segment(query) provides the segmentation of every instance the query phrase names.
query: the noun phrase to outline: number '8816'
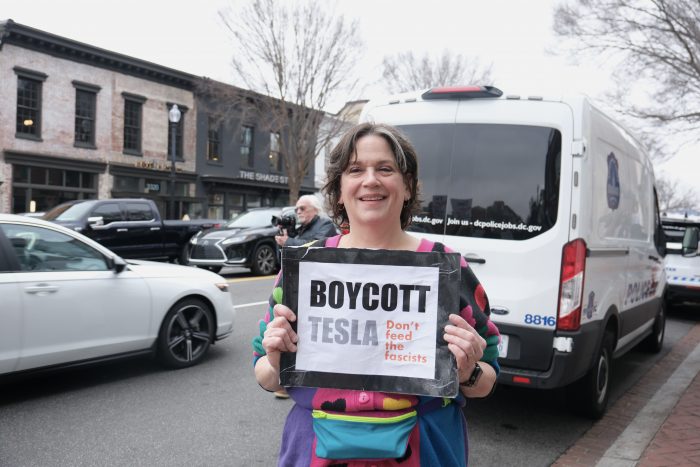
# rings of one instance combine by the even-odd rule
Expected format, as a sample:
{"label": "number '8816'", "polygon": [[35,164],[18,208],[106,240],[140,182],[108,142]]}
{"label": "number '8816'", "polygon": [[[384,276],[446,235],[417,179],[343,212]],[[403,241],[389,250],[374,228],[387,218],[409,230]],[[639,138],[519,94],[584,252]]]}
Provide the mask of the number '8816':
{"label": "number '8816'", "polygon": [[553,327],[556,325],[556,318],[552,316],[539,315],[533,314],[525,314],[524,324],[530,324],[538,326],[542,326]]}

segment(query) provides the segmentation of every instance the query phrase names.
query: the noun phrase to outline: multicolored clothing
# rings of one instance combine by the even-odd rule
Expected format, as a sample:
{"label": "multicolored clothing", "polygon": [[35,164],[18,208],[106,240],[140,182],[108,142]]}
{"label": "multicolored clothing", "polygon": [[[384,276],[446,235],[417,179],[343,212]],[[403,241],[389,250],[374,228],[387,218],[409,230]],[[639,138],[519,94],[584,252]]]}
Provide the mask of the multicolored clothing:
{"label": "multicolored clothing", "polygon": [[[287,418],[283,432],[279,460],[279,466],[345,467],[375,466],[379,467],[460,466],[467,466],[468,448],[466,420],[461,409],[467,401],[461,393],[454,399],[441,400],[431,397],[383,393],[377,392],[320,388],[288,387],[288,392],[295,402]],[[352,413],[402,410],[414,406],[418,412],[418,422],[411,432],[405,455],[399,459],[369,460],[331,460],[316,457],[316,441],[312,423],[311,411],[320,409]],[[498,372],[498,355],[499,331],[489,317],[490,311],[487,297],[483,288],[462,257],[461,268],[460,315],[486,340],[487,344],[482,360],[490,364]],[[267,325],[273,317],[272,307],[277,303],[281,303],[282,295],[281,272],[277,278],[270,302],[270,307],[259,326],[259,335],[253,339],[254,363],[265,354],[262,344],[262,337]],[[417,252],[453,252],[441,244],[422,239]],[[326,239],[325,247],[337,247],[341,236]]]}

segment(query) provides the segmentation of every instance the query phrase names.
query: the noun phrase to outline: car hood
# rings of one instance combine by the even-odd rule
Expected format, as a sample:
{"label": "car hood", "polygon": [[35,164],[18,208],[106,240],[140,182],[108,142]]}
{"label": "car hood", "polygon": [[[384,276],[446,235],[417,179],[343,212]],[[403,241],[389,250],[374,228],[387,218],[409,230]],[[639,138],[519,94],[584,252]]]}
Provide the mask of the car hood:
{"label": "car hood", "polygon": [[251,235],[251,234],[270,235],[276,231],[275,227],[268,226],[268,227],[229,228],[212,229],[202,233],[198,238],[201,239],[212,240],[216,241],[236,236]]}
{"label": "car hood", "polygon": [[141,277],[155,278],[172,277],[183,278],[181,277],[207,279],[215,281],[222,281],[226,279],[210,271],[203,269],[166,263],[142,260],[131,260],[126,260],[129,269],[133,271]]}

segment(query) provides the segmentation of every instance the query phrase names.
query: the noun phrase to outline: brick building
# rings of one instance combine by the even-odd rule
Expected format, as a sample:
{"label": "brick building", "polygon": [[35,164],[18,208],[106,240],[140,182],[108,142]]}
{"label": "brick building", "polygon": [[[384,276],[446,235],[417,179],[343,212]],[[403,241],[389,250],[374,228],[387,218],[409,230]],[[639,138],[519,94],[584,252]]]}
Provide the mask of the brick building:
{"label": "brick building", "polygon": [[[276,149],[276,139],[284,136],[264,131],[254,120],[242,120],[231,115],[214,117],[208,110],[217,96],[202,97],[196,91],[203,78],[92,46],[7,20],[0,23],[0,97],[0,212],[41,212],[67,200],[96,198],[145,197],[154,200],[169,219],[184,216],[222,218],[251,207],[287,204],[288,200],[286,177]],[[171,135],[176,136],[174,195],[170,196],[171,166]],[[168,112],[174,103],[182,111],[182,117],[175,130],[169,125]],[[313,171],[304,179],[303,192],[313,192]],[[166,210],[171,199],[175,200],[174,213]]]}

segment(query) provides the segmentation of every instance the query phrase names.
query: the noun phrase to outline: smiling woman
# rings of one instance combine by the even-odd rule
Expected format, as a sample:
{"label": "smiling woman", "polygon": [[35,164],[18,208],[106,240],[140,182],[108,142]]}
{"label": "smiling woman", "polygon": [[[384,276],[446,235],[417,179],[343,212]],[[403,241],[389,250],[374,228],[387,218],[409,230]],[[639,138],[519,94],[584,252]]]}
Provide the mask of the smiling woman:
{"label": "smiling woman", "polygon": [[[391,393],[348,389],[344,386],[314,388],[291,385],[286,389],[295,402],[285,425],[278,465],[329,466],[348,462],[363,466],[368,458],[376,466],[466,465],[468,457],[466,423],[462,410],[467,397],[486,397],[493,389],[498,369],[497,357],[498,331],[489,318],[489,304],[483,289],[465,261],[461,258],[458,293],[447,312],[449,324],[437,330],[449,350],[447,355],[460,384],[459,392],[452,398],[397,393],[399,389]],[[314,242],[313,247],[325,247],[332,256],[334,248],[401,250],[405,252],[452,252],[446,246],[412,236],[405,231],[418,204],[417,155],[412,145],[399,131],[387,125],[367,123],[349,129],[331,153],[327,183],[323,190],[337,224],[350,223],[349,233]],[[415,331],[387,324],[388,330],[379,332],[374,320],[348,320],[343,314],[346,307],[394,311],[412,295],[421,313],[436,312],[425,308],[423,285],[379,284],[381,277],[362,281],[318,280],[311,287],[310,303],[321,311],[333,313],[333,317],[317,317],[312,320],[310,339],[379,347],[380,353],[371,357],[394,362],[409,360],[422,361],[423,354],[396,355],[384,348],[386,336],[401,345]],[[304,346],[296,347],[305,326],[296,326],[297,314],[282,303],[283,278],[295,271],[289,268],[279,275],[269,303],[270,307],[259,327],[261,333],[253,340],[255,376],[260,386],[269,391],[279,391],[282,353],[296,352]]]}

